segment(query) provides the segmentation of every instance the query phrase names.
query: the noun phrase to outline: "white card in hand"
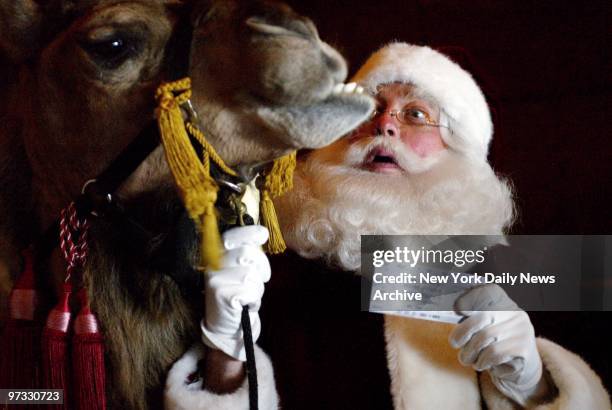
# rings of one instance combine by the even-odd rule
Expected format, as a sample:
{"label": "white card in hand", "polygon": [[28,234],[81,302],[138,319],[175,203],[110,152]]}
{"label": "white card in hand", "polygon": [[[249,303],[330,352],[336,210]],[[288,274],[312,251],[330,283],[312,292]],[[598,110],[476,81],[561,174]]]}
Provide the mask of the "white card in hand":
{"label": "white card in hand", "polygon": [[452,311],[383,311],[374,311],[374,313],[379,313],[411,318],[427,320],[446,323],[457,324],[464,317]]}

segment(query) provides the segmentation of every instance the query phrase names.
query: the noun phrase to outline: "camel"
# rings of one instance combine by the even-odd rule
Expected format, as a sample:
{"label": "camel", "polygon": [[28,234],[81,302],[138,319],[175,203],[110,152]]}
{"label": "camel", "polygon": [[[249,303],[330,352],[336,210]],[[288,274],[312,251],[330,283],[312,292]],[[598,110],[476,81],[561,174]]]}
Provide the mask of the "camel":
{"label": "camel", "polygon": [[[6,61],[0,81],[0,259],[1,289],[5,290],[6,276],[15,277],[21,266],[20,251],[38,238],[58,217],[61,210],[79,194],[85,182],[101,173],[155,115],[155,88],[167,77],[177,45],[173,40],[186,20],[192,24],[188,69],[193,85],[192,101],[202,132],[229,166],[242,167],[265,163],[299,148],[316,148],[329,144],[363,122],[374,107],[370,98],[342,85],[348,71],[341,54],[320,39],[313,23],[279,2],[225,0],[201,1],[157,0],[0,0],[0,48]],[[89,256],[83,274],[92,308],[97,315],[106,340],[109,408],[157,408],[167,370],[199,336],[197,326],[202,310],[201,294],[180,285],[171,275],[173,266],[166,261],[179,257],[192,264],[196,259],[195,237],[182,244],[183,253],[178,256],[170,251],[171,231],[184,212],[160,145],[114,193],[128,218],[152,233],[145,241],[129,227],[110,218],[92,218],[89,239]],[[54,304],[65,270],[57,251],[50,258],[37,261],[39,286],[48,290],[47,307]]]}

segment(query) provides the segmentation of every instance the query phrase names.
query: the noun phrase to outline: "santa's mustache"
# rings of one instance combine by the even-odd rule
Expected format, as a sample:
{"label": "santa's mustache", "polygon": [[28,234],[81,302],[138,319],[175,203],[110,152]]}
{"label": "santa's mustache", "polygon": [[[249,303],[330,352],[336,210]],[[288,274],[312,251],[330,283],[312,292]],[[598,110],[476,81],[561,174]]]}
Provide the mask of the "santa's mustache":
{"label": "santa's mustache", "polygon": [[382,135],[375,135],[373,136],[361,136],[349,138],[349,145],[344,158],[344,164],[353,167],[366,169],[373,161],[393,163],[405,171],[411,173],[416,173],[424,171],[431,167],[438,159],[437,155],[426,158],[422,158],[409,148],[402,141],[395,137],[389,137]]}
{"label": "santa's mustache", "polygon": [[361,137],[358,142],[355,142],[350,145],[345,156],[345,162],[349,165],[355,166],[362,165],[368,161],[378,151],[383,151],[388,153],[398,164],[405,159],[407,148],[396,138],[394,139],[380,135],[379,136]]}

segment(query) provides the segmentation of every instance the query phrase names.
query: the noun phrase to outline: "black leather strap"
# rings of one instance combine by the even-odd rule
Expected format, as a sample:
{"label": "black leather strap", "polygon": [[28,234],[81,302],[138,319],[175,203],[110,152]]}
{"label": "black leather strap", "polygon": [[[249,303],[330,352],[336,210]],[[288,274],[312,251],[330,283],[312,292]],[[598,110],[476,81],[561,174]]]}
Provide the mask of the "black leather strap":
{"label": "black leather strap", "polygon": [[188,76],[189,71],[191,48],[193,29],[190,19],[190,11],[191,7],[186,6],[181,12],[181,16],[170,41],[166,44],[165,57],[166,74],[169,81],[174,81]]}
{"label": "black leather strap", "polygon": [[107,203],[107,195],[112,195],[131,174],[137,169],[159,144],[157,125],[155,121],[150,121],[139,134],[119,155],[92,183],[86,186],[78,201],[80,201],[84,211],[90,210],[103,211],[102,207]]}
{"label": "black leather strap", "polygon": [[241,318],[241,322],[243,330],[243,336],[247,360],[246,363],[246,370],[249,387],[249,406],[250,410],[258,410],[258,386],[256,365],[254,349],[254,344],[252,335],[252,331],[250,323],[249,306],[243,306]]}
{"label": "black leather strap", "polygon": [[[117,204],[111,197],[120,186],[153,151],[159,144],[156,122],[151,121],[105,170],[94,179],[87,183],[82,193],[74,200],[79,214],[84,215],[94,212],[99,215],[103,215],[108,212],[118,212]],[[35,244],[39,256],[47,256],[58,244],[59,218],[43,234]]]}

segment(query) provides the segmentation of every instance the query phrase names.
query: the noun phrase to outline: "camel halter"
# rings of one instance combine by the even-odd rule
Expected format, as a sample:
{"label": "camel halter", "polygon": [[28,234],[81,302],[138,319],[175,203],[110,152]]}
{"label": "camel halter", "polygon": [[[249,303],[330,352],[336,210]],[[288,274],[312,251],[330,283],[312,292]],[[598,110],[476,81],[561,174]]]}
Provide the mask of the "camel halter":
{"label": "camel halter", "polygon": [[[164,83],[157,89],[156,96],[159,105],[156,113],[162,142],[169,167],[173,175],[186,209],[201,235],[201,268],[206,269],[219,269],[219,263],[222,250],[215,207],[219,185],[211,175],[211,162],[215,164],[222,172],[235,178],[239,174],[228,166],[207,141],[195,122],[196,118],[190,101],[191,93],[191,80],[187,77],[176,81]],[[292,188],[293,171],[296,164],[295,152],[274,161],[271,167],[264,172],[264,180],[262,186],[260,207],[263,223],[268,228],[270,236],[267,246],[268,253],[279,253],[285,250],[286,246],[281,233],[272,199]],[[190,135],[203,149],[202,158],[199,157],[191,141]],[[188,113],[187,120],[183,120],[183,107]]]}
{"label": "camel halter", "polygon": [[[190,102],[191,92],[191,80],[185,76],[188,71],[192,30],[187,13],[179,21],[177,29],[170,41],[168,49],[168,77],[177,80],[161,84],[156,93],[157,104],[157,124],[151,120],[140,133],[103,172],[93,179],[86,182],[81,193],[69,207],[73,219],[83,218],[85,229],[89,213],[98,217],[123,215],[123,209],[112,197],[119,187],[157,147],[160,139],[164,147],[166,158],[186,210],[198,229],[201,239],[201,268],[206,269],[218,269],[222,250],[219,231],[217,206],[222,205],[218,194],[223,181],[210,175],[213,168],[233,178],[238,177],[238,173],[226,165],[206,139],[196,123],[197,117]],[[274,161],[262,174],[260,211],[263,223],[269,229],[270,237],[266,250],[271,253],[278,253],[285,250],[285,243],[282,237],[272,199],[291,188],[296,159],[295,152]],[[244,306],[241,319],[247,359],[246,366],[249,388],[249,405],[251,409],[258,409],[258,391],[255,359],[248,306]],[[62,233],[62,250],[69,244],[66,239],[69,233],[64,217],[45,231],[33,245],[39,256],[47,256],[58,244],[60,230]],[[133,225],[145,234],[144,229],[129,218],[123,218],[127,223]],[[239,207],[234,207],[240,225],[244,223]],[[104,377],[103,365],[96,375],[97,380]],[[87,300],[82,311],[90,315]],[[187,120],[183,120],[183,109],[187,114]],[[81,234],[86,242],[86,229]],[[35,286],[30,279],[29,289]],[[84,265],[84,260],[79,260],[80,266]],[[103,364],[103,358],[98,357],[98,361]],[[100,394],[104,397],[104,388]],[[201,158],[198,154],[201,147]]]}

